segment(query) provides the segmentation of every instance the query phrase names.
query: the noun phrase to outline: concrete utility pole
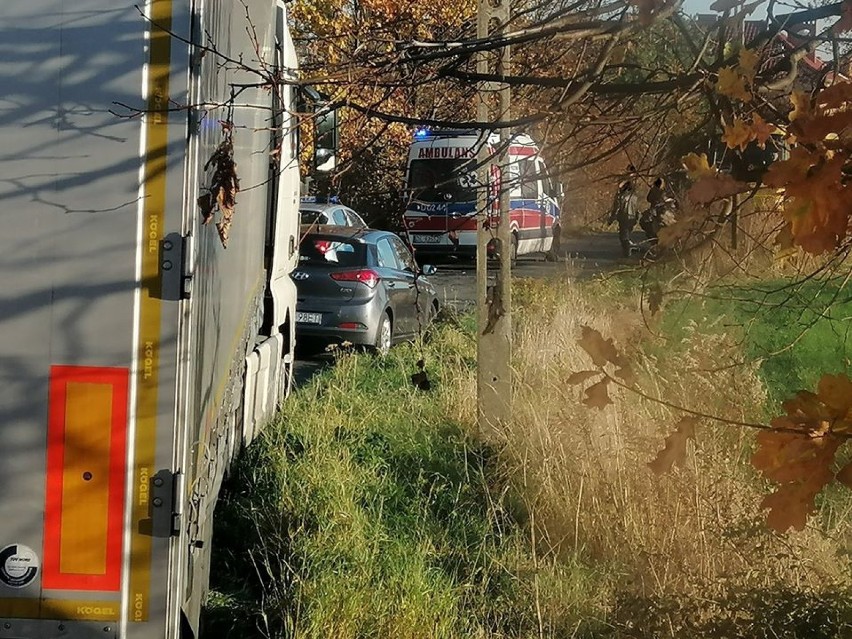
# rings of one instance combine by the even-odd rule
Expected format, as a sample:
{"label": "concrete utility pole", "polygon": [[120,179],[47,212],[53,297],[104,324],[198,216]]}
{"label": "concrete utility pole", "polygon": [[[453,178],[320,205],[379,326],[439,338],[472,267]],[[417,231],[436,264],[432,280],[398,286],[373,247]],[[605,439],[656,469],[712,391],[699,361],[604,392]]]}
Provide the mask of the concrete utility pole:
{"label": "concrete utility pole", "polygon": [[[496,427],[510,419],[512,407],[511,334],[511,265],[513,249],[510,225],[507,159],[511,133],[507,131],[501,133],[500,142],[493,151],[488,148],[488,130],[483,130],[480,141],[478,190],[477,297],[478,328],[477,351],[477,388],[478,422],[480,430]],[[508,120],[510,116],[510,86],[506,83],[489,83],[481,83],[476,118],[481,122]],[[499,35],[507,25],[510,15],[510,0],[479,0],[477,38],[482,39]],[[499,187],[499,212],[500,222],[496,230],[497,245],[500,257],[499,266],[494,286],[488,287],[488,244],[495,236],[492,196],[497,189],[490,167],[494,160],[490,155],[499,150],[499,163],[503,169]],[[496,53],[485,51],[478,53],[477,68],[479,73],[509,74],[510,48],[506,45]]]}

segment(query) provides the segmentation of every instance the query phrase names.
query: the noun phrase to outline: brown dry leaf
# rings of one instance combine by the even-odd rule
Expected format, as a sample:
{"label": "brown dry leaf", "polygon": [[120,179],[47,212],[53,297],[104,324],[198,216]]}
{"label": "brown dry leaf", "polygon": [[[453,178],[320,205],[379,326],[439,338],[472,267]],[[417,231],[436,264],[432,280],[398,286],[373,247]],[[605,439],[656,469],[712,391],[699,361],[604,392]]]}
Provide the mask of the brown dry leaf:
{"label": "brown dry leaf", "polygon": [[[812,436],[806,432],[799,434],[774,430],[767,430],[758,434],[756,440],[758,445],[751,459],[752,465],[768,479],[777,483],[785,483],[803,481],[810,478],[819,478],[823,485],[831,480],[830,469],[837,449],[841,442],[839,438],[828,435]],[[772,425],[781,426],[780,422],[775,420]]]}
{"label": "brown dry leaf", "polygon": [[740,73],[750,81],[754,79],[760,59],[758,53],[753,50],[745,48],[742,48],[739,53],[738,58],[738,65],[737,70]]}
{"label": "brown dry leaf", "polygon": [[707,155],[703,153],[699,155],[695,153],[690,153],[682,158],[683,167],[687,170],[688,176],[691,180],[696,180],[705,177],[712,177],[716,172],[709,164]]}
{"label": "brown dry leaf", "polygon": [[790,197],[785,206],[784,216],[791,224],[791,228],[795,243],[807,252],[816,255],[832,251],[839,247],[846,236],[849,223],[849,215],[852,208],[852,187],[838,185],[821,189],[815,188],[812,197]]}
{"label": "brown dry leaf", "polygon": [[201,211],[203,217],[202,224],[208,224],[213,218],[213,214],[215,207],[215,203],[211,193],[208,192],[202,195],[197,199],[197,203]]}
{"label": "brown dry leaf", "polygon": [[800,118],[810,116],[811,112],[811,105],[809,96],[801,91],[793,91],[790,96],[790,98],[793,108],[788,117],[789,121],[792,122]]}
{"label": "brown dry leaf", "polygon": [[573,373],[567,380],[568,385],[577,385],[583,383],[589,379],[597,376],[602,374],[598,371],[581,371]]}
{"label": "brown dry leaf", "polygon": [[228,241],[229,237],[229,232],[231,225],[233,219],[229,216],[224,216],[216,225],[220,240],[222,244],[223,248],[227,248]]}
{"label": "brown dry leaf", "polygon": [[750,126],[751,138],[756,141],[761,149],[765,148],[766,143],[777,130],[775,126],[766,122],[759,114],[755,114],[752,119],[752,122]]}
{"label": "brown dry leaf", "polygon": [[721,174],[716,176],[702,178],[696,181],[688,192],[689,199],[696,204],[703,205],[708,204],[716,200],[728,197],[735,194],[744,192],[749,189],[749,184],[738,181],[728,174]]}
{"label": "brown dry leaf", "polygon": [[618,367],[615,371],[615,376],[619,377],[627,386],[635,386],[637,380],[630,364],[624,357],[620,356],[615,363]]}
{"label": "brown dry leaf", "polygon": [[613,403],[608,394],[607,389],[610,380],[605,378],[584,390],[587,396],[583,401],[584,404],[592,408],[603,409],[608,405]]}
{"label": "brown dry leaf", "polygon": [[847,428],[852,429],[852,421],[848,421],[852,404],[852,382],[844,375],[824,375],[818,385],[817,393],[802,390],[793,398],[784,402],[785,415],[772,420],[773,429],[760,432],[756,438],[757,447],[752,457],[752,465],[768,479],[778,484],[776,491],[763,500],[762,506],[769,509],[768,522],[773,529],[783,532],[790,528],[800,530],[805,526],[808,517],[815,509],[814,501],[819,492],[836,477],[840,482],[852,481],[852,470],[844,469],[835,476],[832,469],[837,451],[846,440]]}
{"label": "brown dry leaf", "polygon": [[699,421],[697,417],[685,416],[679,420],[676,430],[665,439],[665,446],[648,465],[655,474],[660,475],[670,471],[674,464],[682,465],[686,458],[688,440],[695,438],[695,428]]}
{"label": "brown dry leaf", "polygon": [[660,310],[663,299],[663,291],[659,284],[655,283],[650,290],[648,298],[648,308],[652,315],[656,314]]}
{"label": "brown dry leaf", "polygon": [[803,530],[807,522],[808,516],[815,511],[814,499],[817,493],[813,492],[813,487],[802,483],[793,483],[780,486],[775,492],[764,497],[761,503],[761,508],[770,510],[767,516],[767,525],[772,529],[780,533],[784,533],[790,528],[797,530]]}
{"label": "brown dry leaf", "polygon": [[615,347],[612,339],[604,339],[600,332],[587,326],[581,326],[581,337],[578,341],[579,346],[589,354],[594,364],[598,366],[603,366],[608,362],[617,363],[619,356],[618,350]]}
{"label": "brown dry leaf", "polygon": [[836,109],[832,114],[816,114],[798,119],[791,127],[798,135],[799,141],[803,144],[811,144],[820,143],[828,139],[836,139],[845,134],[852,125],[852,111]]}
{"label": "brown dry leaf", "polygon": [[718,71],[718,80],[716,86],[716,91],[722,95],[731,98],[747,102],[751,100],[751,93],[746,89],[745,78],[741,75],[732,67],[724,67]]}
{"label": "brown dry leaf", "polygon": [[745,150],[749,143],[753,138],[753,133],[750,127],[741,119],[735,118],[731,125],[725,125],[722,139],[730,149],[740,148],[740,150]]}
{"label": "brown dry leaf", "polygon": [[799,146],[793,148],[788,159],[772,163],[763,179],[765,185],[778,188],[785,187],[789,184],[804,180],[807,176],[809,169],[819,160],[819,156],[803,147]]}
{"label": "brown dry leaf", "polygon": [[852,82],[840,80],[816,94],[816,102],[830,109],[834,109],[842,106],[849,102],[852,102]]}
{"label": "brown dry leaf", "polygon": [[817,394],[820,399],[831,411],[835,420],[833,429],[836,433],[839,430],[845,431],[852,426],[852,381],[844,374],[826,374],[818,381]]}
{"label": "brown dry leaf", "polygon": [[844,485],[848,488],[852,489],[852,461],[845,466],[837,473],[835,477],[837,481]]}

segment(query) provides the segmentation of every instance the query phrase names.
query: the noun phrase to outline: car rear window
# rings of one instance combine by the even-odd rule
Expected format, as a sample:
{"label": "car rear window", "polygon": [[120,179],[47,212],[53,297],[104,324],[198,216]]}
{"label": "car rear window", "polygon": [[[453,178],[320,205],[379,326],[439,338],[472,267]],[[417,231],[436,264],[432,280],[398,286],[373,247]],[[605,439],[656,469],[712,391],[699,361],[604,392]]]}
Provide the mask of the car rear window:
{"label": "car rear window", "polygon": [[328,223],[328,218],[322,211],[308,210],[300,210],[300,223],[304,225],[315,224],[324,224]]}
{"label": "car rear window", "polygon": [[300,242],[300,265],[354,266],[366,266],[366,246],[362,243],[351,240],[336,237],[308,235]]}

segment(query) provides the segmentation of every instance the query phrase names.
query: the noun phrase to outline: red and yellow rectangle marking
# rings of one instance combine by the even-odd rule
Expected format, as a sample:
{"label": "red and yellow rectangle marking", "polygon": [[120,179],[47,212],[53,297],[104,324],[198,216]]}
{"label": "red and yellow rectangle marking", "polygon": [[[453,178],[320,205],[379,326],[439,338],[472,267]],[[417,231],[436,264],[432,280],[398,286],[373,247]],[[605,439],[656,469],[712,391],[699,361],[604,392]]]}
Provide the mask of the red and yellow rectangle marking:
{"label": "red and yellow rectangle marking", "polygon": [[49,393],[44,559],[42,585],[44,589],[68,590],[119,591],[121,575],[124,495],[126,458],[129,370],[124,368],[52,366]]}

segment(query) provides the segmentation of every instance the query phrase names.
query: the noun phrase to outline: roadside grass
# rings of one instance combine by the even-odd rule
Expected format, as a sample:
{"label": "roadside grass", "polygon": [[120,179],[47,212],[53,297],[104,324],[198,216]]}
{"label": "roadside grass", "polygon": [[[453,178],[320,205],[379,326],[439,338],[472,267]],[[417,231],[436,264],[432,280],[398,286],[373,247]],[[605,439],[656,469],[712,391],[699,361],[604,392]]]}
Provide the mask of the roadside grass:
{"label": "roadside grass", "polygon": [[[639,311],[639,290],[630,276],[577,285],[563,281],[522,281],[515,296],[521,309],[516,318],[516,376],[515,419],[496,436],[505,443],[504,455],[540,529],[539,536],[556,556],[581,558],[584,563],[604,562],[618,576],[613,598],[606,603],[611,637],[852,637],[852,494],[840,488],[820,504],[820,513],[803,532],[780,536],[767,530],[760,502],[770,488],[757,477],[749,462],[754,433],[722,422],[703,421],[686,465],[659,479],[647,467],[682,414],[674,405],[733,421],[763,422],[770,395],[758,363],[741,356],[746,343],[739,328],[717,319],[711,330],[697,323],[679,323],[676,348],[650,317]],[[570,373],[591,368],[591,361],[577,344],[581,324],[596,328],[630,358],[645,397],[609,384],[611,404],[601,411],[583,406],[583,389],[565,383]],[[808,635],[799,634],[791,620],[807,617],[801,601],[820,595],[829,609]],[[824,343],[816,369],[838,353],[838,341]]]}
{"label": "roadside grass", "polygon": [[[435,328],[422,353],[413,346],[396,347],[386,359],[342,352],[334,366],[293,395],[278,421],[237,461],[218,509],[211,597],[206,616],[207,634],[218,637],[507,637],[536,635],[541,624],[572,631],[594,619],[595,595],[607,578],[580,564],[535,561],[527,535],[525,506],[512,489],[497,447],[475,435],[468,424],[454,419],[453,412],[468,413],[466,386],[476,358],[473,339],[462,323],[451,320]],[[425,356],[434,391],[425,393],[414,388],[409,379],[420,356]],[[550,583],[544,594],[536,589],[537,579]]]}
{"label": "roadside grass", "polygon": [[691,328],[705,332],[729,331],[739,335],[739,348],[743,357],[760,363],[759,371],[769,395],[768,410],[777,411],[782,401],[793,396],[798,390],[813,390],[820,377],[826,373],[852,375],[852,286],[837,278],[826,280],[809,280],[798,282],[779,280],[764,282],[757,286],[732,285],[712,288],[703,292],[700,298],[690,297],[676,301],[668,307],[659,329],[673,343],[680,342]]}
{"label": "roadside grass", "polygon": [[[658,479],[646,467],[681,414],[653,398],[736,421],[761,421],[772,395],[761,363],[743,355],[757,336],[768,340],[780,326],[767,312],[763,332],[714,308],[693,311],[669,301],[661,319],[642,317],[636,286],[616,278],[604,282],[522,281],[516,286],[514,419],[487,432],[475,429],[475,333],[471,316],[445,316],[423,345],[396,347],[387,358],[342,353],[336,365],[293,394],[276,422],[238,459],[218,507],[206,637],[421,637],[663,639],[703,637],[777,639],[840,639],[852,635],[852,496],[840,491],[802,533],[776,535],[765,528],[759,502],[768,489],[747,463],[753,434],[739,427],[703,423],[685,465]],[[582,323],[598,329],[631,359],[646,398],[610,385],[612,404],[600,412],[583,405],[583,388],[566,384],[569,374],[592,365],[576,342]],[[789,366],[819,365],[820,348],[836,356],[839,347],[824,336]],[[408,379],[422,355],[434,389],[418,392]],[[798,369],[778,382],[793,386],[811,373]]]}

